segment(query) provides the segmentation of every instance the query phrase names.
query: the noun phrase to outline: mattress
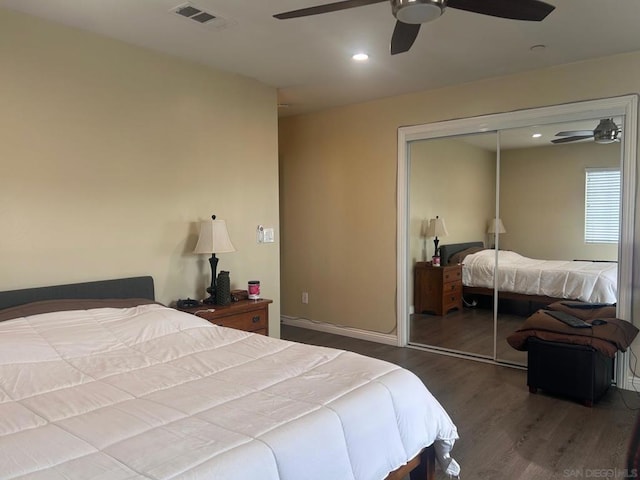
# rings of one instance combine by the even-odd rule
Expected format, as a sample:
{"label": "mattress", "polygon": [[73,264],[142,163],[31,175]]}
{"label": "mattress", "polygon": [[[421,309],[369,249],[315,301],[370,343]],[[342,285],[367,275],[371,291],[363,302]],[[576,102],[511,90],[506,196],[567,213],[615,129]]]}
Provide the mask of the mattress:
{"label": "mattress", "polygon": [[[498,291],[576,300],[598,303],[616,303],[617,283],[617,263],[611,262],[571,261],[539,260],[525,257],[515,252],[499,250],[497,285]],[[494,288],[495,250],[484,250],[465,256],[463,266],[463,286]]]}
{"label": "mattress", "polygon": [[396,365],[345,351],[295,343],[213,325],[197,317],[155,304],[122,308],[97,308],[29,315],[0,323],[0,479],[169,479],[298,480],[381,479],[433,443],[440,467],[456,474],[458,466],[449,454],[458,432],[447,412],[414,374]]}

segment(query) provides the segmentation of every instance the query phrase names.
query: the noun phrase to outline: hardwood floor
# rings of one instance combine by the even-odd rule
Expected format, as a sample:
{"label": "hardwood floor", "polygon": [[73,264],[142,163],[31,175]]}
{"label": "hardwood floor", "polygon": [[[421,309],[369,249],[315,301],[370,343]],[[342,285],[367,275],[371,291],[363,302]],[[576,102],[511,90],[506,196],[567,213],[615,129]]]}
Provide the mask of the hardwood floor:
{"label": "hardwood floor", "polygon": [[[481,480],[523,480],[589,478],[624,478],[627,447],[640,403],[640,394],[611,387],[602,399],[590,409],[575,401],[544,393],[530,394],[526,384],[526,371],[426,352],[410,348],[401,348],[335,335],[282,325],[283,339],[353,351],[365,355],[396,363],[414,372],[442,404],[458,427],[460,437],[451,454],[460,464],[462,469],[461,478]],[[437,472],[437,479],[446,479],[442,472]]]}
{"label": "hardwood floor", "polygon": [[[494,347],[493,342],[493,312],[491,308],[465,308],[459,311],[454,310],[443,316],[427,314],[413,314],[410,318],[410,331],[409,335],[410,343],[416,345],[433,346],[449,350],[468,353],[478,356],[493,358]],[[498,316],[496,342],[496,351],[499,361],[525,366],[527,359],[526,352],[517,351],[507,343],[506,338],[521,326],[527,317],[501,312]]]}

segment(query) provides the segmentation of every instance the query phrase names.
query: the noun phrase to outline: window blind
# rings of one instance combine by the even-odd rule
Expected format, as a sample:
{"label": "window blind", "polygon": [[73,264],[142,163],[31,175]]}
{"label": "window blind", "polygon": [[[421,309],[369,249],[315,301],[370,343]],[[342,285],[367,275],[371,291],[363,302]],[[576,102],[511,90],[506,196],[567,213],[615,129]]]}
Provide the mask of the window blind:
{"label": "window blind", "polygon": [[620,179],[620,170],[616,168],[587,168],[586,173],[585,202],[585,243],[600,243],[613,244],[618,243],[620,218],[620,196],[621,192]]}

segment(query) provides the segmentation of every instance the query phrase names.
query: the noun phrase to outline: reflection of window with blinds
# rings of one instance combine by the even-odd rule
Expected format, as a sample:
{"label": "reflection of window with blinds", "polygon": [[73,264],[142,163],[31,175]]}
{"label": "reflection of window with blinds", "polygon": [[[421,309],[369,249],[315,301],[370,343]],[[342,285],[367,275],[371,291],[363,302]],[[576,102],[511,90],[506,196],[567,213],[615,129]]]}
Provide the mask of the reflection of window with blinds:
{"label": "reflection of window with blinds", "polygon": [[585,243],[618,243],[620,218],[620,197],[621,193],[620,178],[620,170],[616,168],[587,168],[586,173],[585,202]]}

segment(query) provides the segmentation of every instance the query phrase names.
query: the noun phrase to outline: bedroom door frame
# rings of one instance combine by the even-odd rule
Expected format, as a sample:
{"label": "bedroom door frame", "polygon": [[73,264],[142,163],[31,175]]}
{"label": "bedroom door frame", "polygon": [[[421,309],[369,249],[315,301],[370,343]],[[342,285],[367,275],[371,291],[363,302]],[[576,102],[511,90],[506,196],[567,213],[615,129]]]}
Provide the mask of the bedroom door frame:
{"label": "bedroom door frame", "polygon": [[[632,321],[632,293],[635,281],[640,289],[640,274],[634,280],[633,267],[635,230],[640,230],[640,221],[635,206],[636,186],[638,120],[638,94],[615,97],[520,110],[398,128],[397,187],[397,334],[397,346],[419,348],[436,353],[467,357],[458,353],[409,345],[409,321],[411,300],[409,296],[409,283],[412,277],[409,267],[409,212],[410,142],[461,135],[503,130],[542,124],[624,116],[621,165],[622,183],[620,238],[618,252],[618,295],[617,316]],[[628,365],[628,353],[623,353],[618,358],[616,375],[618,387],[628,389],[632,381]],[[494,355],[492,362],[501,364]],[[474,358],[481,361],[488,360]]]}

